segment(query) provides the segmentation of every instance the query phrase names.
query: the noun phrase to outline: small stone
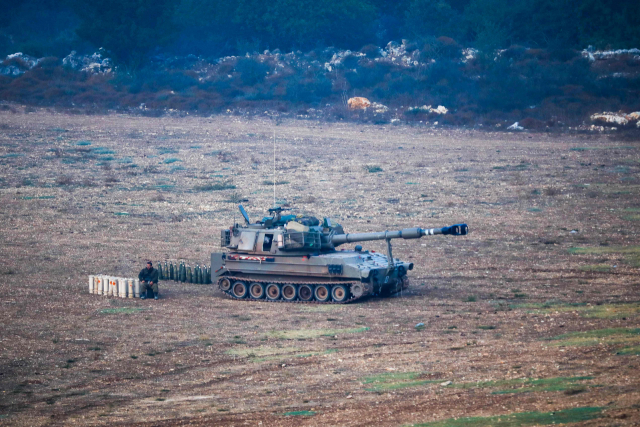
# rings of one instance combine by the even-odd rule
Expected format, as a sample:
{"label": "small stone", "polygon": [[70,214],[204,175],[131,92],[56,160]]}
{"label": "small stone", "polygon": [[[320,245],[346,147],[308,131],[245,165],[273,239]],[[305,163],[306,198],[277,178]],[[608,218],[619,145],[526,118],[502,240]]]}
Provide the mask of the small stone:
{"label": "small stone", "polygon": [[452,384],[452,381],[447,381],[439,384],[442,386],[447,386]]}

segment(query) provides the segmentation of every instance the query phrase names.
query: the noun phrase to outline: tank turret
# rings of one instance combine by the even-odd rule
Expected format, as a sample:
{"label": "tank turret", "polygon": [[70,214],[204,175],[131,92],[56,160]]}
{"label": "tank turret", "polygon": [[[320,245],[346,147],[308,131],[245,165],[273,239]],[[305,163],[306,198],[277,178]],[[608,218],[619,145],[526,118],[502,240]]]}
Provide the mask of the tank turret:
{"label": "tank turret", "polygon": [[[465,235],[469,232],[466,224],[458,224],[447,227],[427,229],[409,228],[401,230],[366,233],[344,233],[343,227],[324,217],[321,222],[317,217],[298,215],[283,215],[281,207],[269,209],[271,215],[252,223],[245,209],[240,204],[239,209],[245,221],[244,225],[236,224],[221,233],[221,244],[228,252],[213,253],[211,263],[212,282],[217,282],[220,289],[232,298],[292,302],[339,303],[349,302],[367,295],[396,293],[409,285],[406,272],[413,269],[413,264],[393,258],[391,240],[396,239],[415,239],[430,235]],[[341,244],[385,239],[387,243],[387,256],[371,251],[363,251],[359,244],[354,250],[336,250]]]}

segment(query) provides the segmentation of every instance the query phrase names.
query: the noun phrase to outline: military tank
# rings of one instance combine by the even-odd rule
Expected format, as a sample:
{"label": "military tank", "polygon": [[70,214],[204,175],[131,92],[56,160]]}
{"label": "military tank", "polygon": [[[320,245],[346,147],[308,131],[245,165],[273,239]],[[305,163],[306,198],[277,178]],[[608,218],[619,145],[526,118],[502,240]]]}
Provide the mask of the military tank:
{"label": "military tank", "polygon": [[[407,272],[413,269],[413,263],[402,261],[393,257],[391,239],[416,239],[429,235],[465,235],[469,232],[467,224],[458,224],[447,227],[427,229],[413,228],[391,231],[346,234],[341,226],[326,218],[321,221],[315,217],[298,215],[282,215],[283,209],[279,207],[269,209],[270,215],[252,223],[245,209],[240,204],[239,209],[246,223],[221,230],[221,246],[229,251],[211,254],[211,277],[222,292],[233,299],[277,302],[338,304],[349,303],[369,295],[389,295],[400,291],[409,285]],[[387,255],[373,251],[365,251],[357,244],[353,250],[336,250],[338,246],[347,243],[356,243],[374,240],[387,240]]]}

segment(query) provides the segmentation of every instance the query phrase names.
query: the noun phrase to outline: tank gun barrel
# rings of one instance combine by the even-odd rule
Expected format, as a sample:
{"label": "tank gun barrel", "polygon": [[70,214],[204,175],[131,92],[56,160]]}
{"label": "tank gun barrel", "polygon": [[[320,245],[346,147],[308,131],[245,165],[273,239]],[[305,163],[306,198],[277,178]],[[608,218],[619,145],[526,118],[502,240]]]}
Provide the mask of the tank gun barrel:
{"label": "tank gun barrel", "polygon": [[346,243],[379,240],[387,240],[400,238],[407,239],[416,239],[428,235],[435,235],[439,234],[446,235],[465,235],[469,232],[467,224],[456,224],[447,227],[427,229],[417,228],[408,228],[400,230],[365,233],[358,233],[336,234],[331,237],[332,245],[337,246]]}

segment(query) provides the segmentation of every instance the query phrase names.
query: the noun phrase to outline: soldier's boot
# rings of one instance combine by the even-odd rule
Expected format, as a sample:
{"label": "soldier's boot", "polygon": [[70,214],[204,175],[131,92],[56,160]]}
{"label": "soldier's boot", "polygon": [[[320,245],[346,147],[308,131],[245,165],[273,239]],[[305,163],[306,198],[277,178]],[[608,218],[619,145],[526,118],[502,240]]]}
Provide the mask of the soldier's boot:
{"label": "soldier's boot", "polygon": [[154,300],[158,300],[159,298],[159,296],[157,292],[155,293],[154,294]]}

